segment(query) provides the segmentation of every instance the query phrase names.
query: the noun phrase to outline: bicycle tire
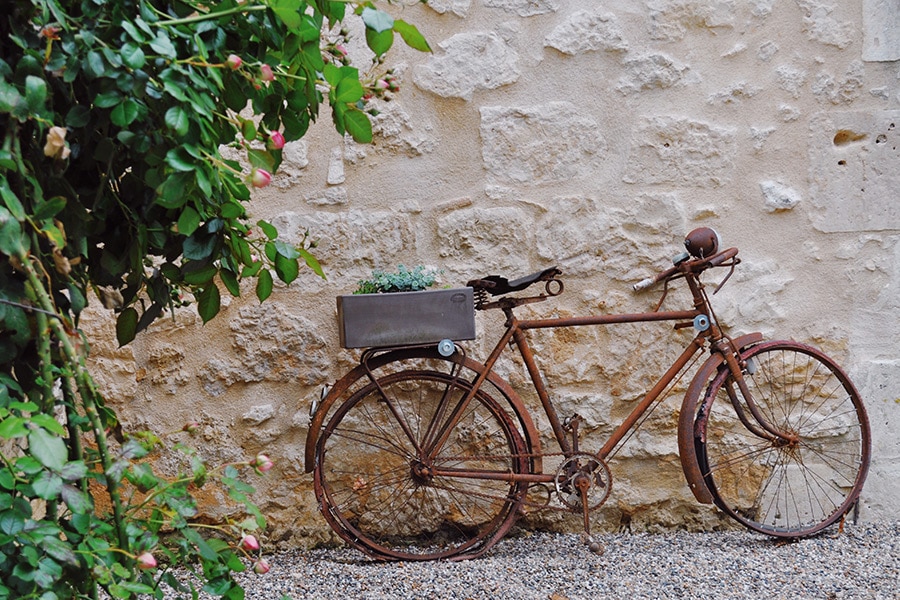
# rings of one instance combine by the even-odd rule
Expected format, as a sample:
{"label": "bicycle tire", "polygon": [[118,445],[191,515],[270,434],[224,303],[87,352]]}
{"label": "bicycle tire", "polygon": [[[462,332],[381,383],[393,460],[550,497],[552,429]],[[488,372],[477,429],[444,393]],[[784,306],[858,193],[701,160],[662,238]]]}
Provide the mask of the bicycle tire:
{"label": "bicycle tire", "polygon": [[871,439],[868,418],[859,394],[843,370],[831,359],[815,348],[791,341],[775,341],[754,346],[742,351],[742,358],[748,365],[743,375],[753,399],[769,427],[786,435],[764,437],[752,431],[740,421],[727,391],[730,386],[749,420],[755,421],[729,370],[723,366],[709,385],[695,424],[695,437],[699,466],[716,505],[728,515],[752,530],[780,538],[798,538],[816,534],[841,519],[858,499],[869,467]]}
{"label": "bicycle tire", "polygon": [[[528,485],[499,477],[528,471],[527,447],[509,414],[481,388],[476,392],[442,446],[429,454],[426,449],[447,422],[447,416],[471,388],[471,383],[449,374],[433,371],[409,370],[388,374],[359,389],[335,411],[319,438],[314,473],[315,491],[325,519],[339,536],[364,553],[382,560],[427,560],[471,558],[484,552],[510,529]],[[484,471],[498,479],[478,477]]]}

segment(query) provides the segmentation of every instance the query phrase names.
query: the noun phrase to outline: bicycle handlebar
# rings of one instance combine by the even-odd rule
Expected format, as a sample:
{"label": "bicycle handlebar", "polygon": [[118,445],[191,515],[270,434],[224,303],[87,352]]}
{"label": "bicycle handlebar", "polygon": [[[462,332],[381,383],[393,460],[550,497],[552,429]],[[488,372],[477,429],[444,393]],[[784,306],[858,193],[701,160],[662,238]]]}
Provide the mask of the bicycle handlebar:
{"label": "bicycle handlebar", "polygon": [[720,266],[727,261],[735,258],[738,253],[738,248],[729,248],[710,257],[684,261],[654,276],[633,284],[632,289],[637,292],[645,290],[662,281],[668,280],[673,276],[679,273],[689,273],[698,274],[707,268]]}

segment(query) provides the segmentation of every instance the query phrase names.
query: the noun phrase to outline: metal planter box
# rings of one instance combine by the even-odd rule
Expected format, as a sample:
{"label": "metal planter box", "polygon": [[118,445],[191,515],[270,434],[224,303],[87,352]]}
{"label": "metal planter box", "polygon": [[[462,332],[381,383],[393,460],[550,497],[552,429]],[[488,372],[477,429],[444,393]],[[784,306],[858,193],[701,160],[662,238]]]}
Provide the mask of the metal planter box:
{"label": "metal planter box", "polygon": [[411,292],[346,295],[337,297],[338,322],[341,347],[348,348],[379,347],[436,343],[444,339],[467,340],[475,338],[473,288],[460,288]]}

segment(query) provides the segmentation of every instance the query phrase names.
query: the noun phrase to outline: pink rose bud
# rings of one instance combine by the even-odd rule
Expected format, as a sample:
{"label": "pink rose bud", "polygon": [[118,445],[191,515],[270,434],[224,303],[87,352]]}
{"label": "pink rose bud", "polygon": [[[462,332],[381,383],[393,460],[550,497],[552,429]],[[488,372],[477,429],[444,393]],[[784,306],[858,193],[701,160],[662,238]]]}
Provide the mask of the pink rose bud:
{"label": "pink rose bud", "polygon": [[263,188],[267,186],[271,183],[272,175],[265,170],[261,169],[255,169],[251,172],[250,181],[252,186],[258,188]]}
{"label": "pink rose bud", "polygon": [[340,55],[341,56],[347,56],[348,52],[347,48],[342,44],[336,44],[334,47],[336,54]]}
{"label": "pink rose bud", "polygon": [[280,150],[284,147],[285,143],[285,139],[282,133],[278,131],[274,131],[270,133],[269,139],[267,145],[270,149],[275,150]]}
{"label": "pink rose bud", "polygon": [[259,550],[260,546],[259,542],[253,535],[247,534],[242,537],[240,541],[240,546],[243,550],[250,551],[254,551]]}
{"label": "pink rose bud", "polygon": [[241,66],[243,61],[240,57],[234,54],[231,54],[227,57],[226,62],[227,66],[233,70],[238,70]]}
{"label": "pink rose bud", "polygon": [[182,431],[187,432],[191,434],[195,433],[198,429],[200,425],[196,422],[189,422],[183,426]]}
{"label": "pink rose bud", "polygon": [[260,574],[266,574],[270,569],[270,565],[266,560],[261,558],[254,565],[253,569],[255,573]]}
{"label": "pink rose bud", "polygon": [[157,561],[150,552],[144,552],[136,558],[137,565],[139,569],[145,570],[152,569],[157,567]]}
{"label": "pink rose bud", "polygon": [[275,75],[271,67],[267,64],[263,64],[260,68],[260,77],[262,81],[266,82],[270,82],[275,79]]}
{"label": "pink rose bud", "polygon": [[266,472],[270,470],[274,465],[270,458],[264,454],[260,454],[256,457],[254,465],[258,471],[262,472]]}
{"label": "pink rose bud", "polygon": [[374,87],[378,90],[385,90],[389,88],[389,84],[387,81],[383,79],[379,79],[376,83]]}

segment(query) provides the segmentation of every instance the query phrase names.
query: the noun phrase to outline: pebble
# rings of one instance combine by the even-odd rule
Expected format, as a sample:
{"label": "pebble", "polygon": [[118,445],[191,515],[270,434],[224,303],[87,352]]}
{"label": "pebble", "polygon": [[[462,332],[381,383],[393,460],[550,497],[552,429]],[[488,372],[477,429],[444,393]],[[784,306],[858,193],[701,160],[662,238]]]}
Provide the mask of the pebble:
{"label": "pebble", "polygon": [[457,562],[375,562],[355,550],[344,548],[287,551],[266,557],[272,568],[265,576],[248,571],[237,576],[249,600],[363,599],[422,600],[441,599],[453,600],[508,599],[537,600],[624,599],[704,599],[709,598],[787,600],[885,600],[900,599],[900,523],[863,523],[830,530],[814,538],[787,542],[744,531],[700,533],[676,532],[655,534],[597,534],[593,537],[606,548],[602,554],[591,553],[578,534],[521,532],[503,539],[480,559]]}

